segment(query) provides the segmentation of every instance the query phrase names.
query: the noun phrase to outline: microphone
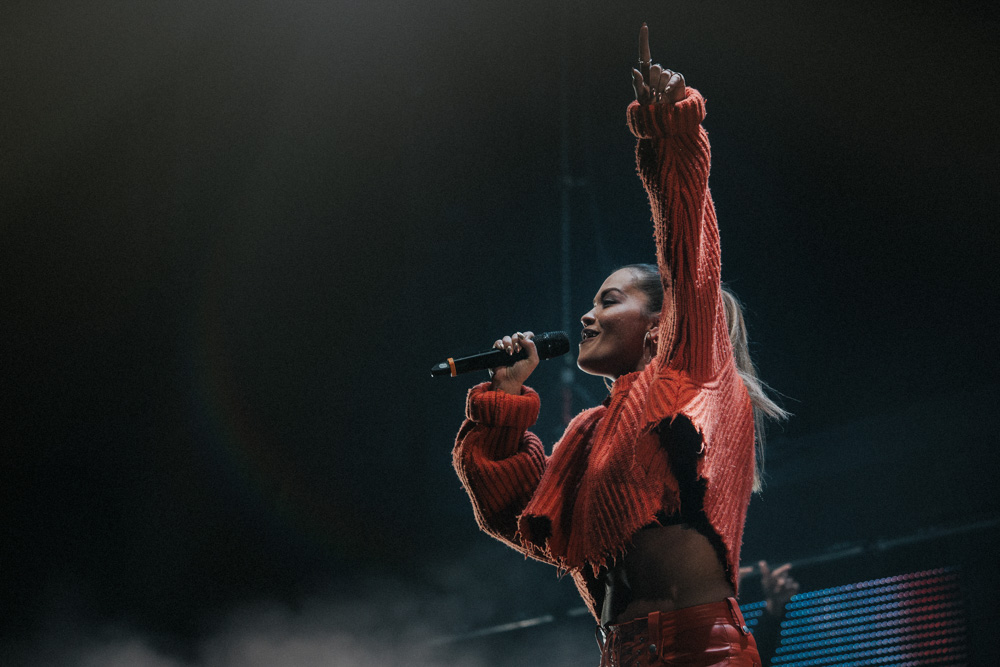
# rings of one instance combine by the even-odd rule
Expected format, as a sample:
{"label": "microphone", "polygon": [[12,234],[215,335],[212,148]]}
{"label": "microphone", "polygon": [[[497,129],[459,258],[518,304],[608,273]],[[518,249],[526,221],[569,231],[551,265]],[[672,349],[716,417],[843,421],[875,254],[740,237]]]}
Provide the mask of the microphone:
{"label": "microphone", "polygon": [[[519,351],[509,356],[505,350],[497,349],[457,359],[451,358],[432,367],[431,376],[438,376],[450,375],[452,378],[459,374],[479,370],[483,370],[503,366],[510,366],[518,361],[528,357],[527,349],[523,348]],[[540,360],[544,360],[565,354],[570,348],[569,338],[565,332],[558,331],[544,333],[537,335],[532,338],[537,350]]]}

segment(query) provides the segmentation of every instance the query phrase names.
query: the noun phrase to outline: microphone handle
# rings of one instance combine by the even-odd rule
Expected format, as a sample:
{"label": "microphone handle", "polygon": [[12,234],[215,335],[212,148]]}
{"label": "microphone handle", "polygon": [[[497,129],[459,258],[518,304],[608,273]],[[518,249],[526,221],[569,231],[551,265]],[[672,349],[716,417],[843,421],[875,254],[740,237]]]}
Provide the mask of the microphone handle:
{"label": "microphone handle", "polygon": [[[449,375],[453,377],[461,373],[489,369],[502,366],[510,366],[523,359],[528,357],[527,349],[523,348],[510,356],[503,350],[493,350],[457,359],[450,358],[446,361],[432,367],[432,376],[440,376]],[[541,361],[567,353],[570,348],[568,336],[563,332],[556,331],[539,334],[533,338]]]}
{"label": "microphone handle", "polygon": [[510,366],[528,356],[527,349],[522,349],[510,356],[505,350],[494,350],[456,359],[449,358],[446,362],[439,363],[432,368],[431,375],[436,376],[450,375],[454,377],[458,374],[480,370],[485,370],[502,366]]}

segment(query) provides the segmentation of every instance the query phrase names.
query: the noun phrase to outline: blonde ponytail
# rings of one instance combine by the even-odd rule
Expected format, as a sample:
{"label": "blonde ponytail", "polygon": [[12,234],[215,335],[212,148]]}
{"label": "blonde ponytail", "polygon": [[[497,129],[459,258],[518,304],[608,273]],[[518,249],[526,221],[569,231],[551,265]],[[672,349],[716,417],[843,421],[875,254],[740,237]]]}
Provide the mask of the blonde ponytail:
{"label": "blonde ponytail", "polygon": [[740,300],[726,287],[722,287],[722,294],[730,340],[732,344],[736,368],[747,390],[753,407],[756,454],[756,461],[754,475],[754,491],[759,492],[763,485],[763,475],[765,440],[764,422],[768,419],[778,421],[787,419],[789,414],[767,395],[769,387],[758,378],[757,372],[750,356],[747,331]]}

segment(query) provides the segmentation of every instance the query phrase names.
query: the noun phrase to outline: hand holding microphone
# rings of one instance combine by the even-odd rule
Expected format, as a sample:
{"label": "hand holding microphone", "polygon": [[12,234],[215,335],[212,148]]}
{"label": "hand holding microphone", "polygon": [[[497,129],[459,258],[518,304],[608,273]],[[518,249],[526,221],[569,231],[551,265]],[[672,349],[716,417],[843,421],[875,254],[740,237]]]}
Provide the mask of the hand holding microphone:
{"label": "hand holding microphone", "polygon": [[568,336],[563,332],[548,332],[536,336],[531,332],[519,332],[495,341],[492,351],[457,359],[450,358],[432,368],[432,376],[449,375],[453,377],[461,373],[479,370],[493,369],[493,389],[514,394],[520,394],[521,386],[542,359],[547,359],[567,353],[570,347]]}
{"label": "hand holding microphone", "polygon": [[495,341],[493,348],[503,350],[511,357],[523,351],[527,353],[511,365],[498,366],[493,370],[492,389],[515,395],[520,395],[523,384],[540,362],[538,351],[533,339],[534,333],[529,331],[524,333],[519,332]]}

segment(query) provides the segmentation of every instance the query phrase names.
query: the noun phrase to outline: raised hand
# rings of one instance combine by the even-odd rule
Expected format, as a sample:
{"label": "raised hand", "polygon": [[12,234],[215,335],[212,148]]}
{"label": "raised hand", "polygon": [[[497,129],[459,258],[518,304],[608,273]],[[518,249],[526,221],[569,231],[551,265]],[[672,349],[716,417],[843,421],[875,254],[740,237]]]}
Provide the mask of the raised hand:
{"label": "raised hand", "polygon": [[632,68],[633,85],[637,101],[642,104],[674,103],[686,98],[686,86],[684,78],[680,73],[664,68],[658,64],[651,64],[651,59],[648,38],[648,26],[644,23],[640,29],[639,38],[639,59],[638,68]]}
{"label": "raised hand", "polygon": [[779,617],[783,614],[785,606],[799,590],[799,584],[790,574],[791,564],[787,563],[771,571],[766,561],[759,561],[758,566],[761,573],[761,586],[765,595],[768,613]]}
{"label": "raised hand", "polygon": [[520,395],[523,384],[539,363],[539,357],[533,339],[534,333],[529,331],[523,333],[519,332],[495,341],[493,348],[504,350],[511,355],[524,349],[528,351],[528,356],[510,366],[502,366],[492,370],[492,389],[516,395]]}

